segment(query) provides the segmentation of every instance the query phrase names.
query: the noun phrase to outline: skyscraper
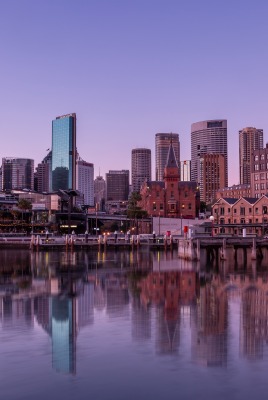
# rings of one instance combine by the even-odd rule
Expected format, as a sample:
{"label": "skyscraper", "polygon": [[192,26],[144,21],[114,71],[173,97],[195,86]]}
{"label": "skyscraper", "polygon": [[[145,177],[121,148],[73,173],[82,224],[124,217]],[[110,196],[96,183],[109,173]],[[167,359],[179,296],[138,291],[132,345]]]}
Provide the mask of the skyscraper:
{"label": "skyscraper", "polygon": [[34,190],[34,160],[30,159],[18,158],[7,157],[2,159],[2,190],[23,189],[27,189]]}
{"label": "skyscraper", "polygon": [[94,181],[94,199],[97,209],[102,211],[104,210],[104,206],[106,195],[106,183],[102,176],[98,175]]}
{"label": "skyscraper", "polygon": [[52,191],[56,191],[60,189],[67,190],[76,188],[76,114],[72,113],[58,117],[52,121],[52,164],[51,187]]}
{"label": "skyscraper", "polygon": [[80,157],[78,157],[77,162],[77,190],[81,193],[83,197],[83,202],[81,196],[78,196],[76,200],[76,205],[80,206],[83,205],[94,206],[94,165],[85,161]]}
{"label": "skyscraper", "polygon": [[185,161],[180,161],[180,180],[183,181],[191,181],[191,161],[189,160],[183,160]]}
{"label": "skyscraper", "polygon": [[106,175],[106,191],[107,201],[124,201],[128,200],[129,190],[129,170],[123,170],[119,171],[115,170],[110,170]]}
{"label": "skyscraper", "polygon": [[247,127],[239,131],[239,157],[240,179],[240,184],[251,184],[251,175],[253,163],[254,162],[253,151],[263,149],[263,129],[258,129],[251,127]]}
{"label": "skyscraper", "polygon": [[200,171],[201,169],[200,178],[200,200],[206,203],[210,203],[216,198],[216,194],[219,189],[224,187],[226,180],[226,175],[225,177],[226,170],[225,166],[226,160],[223,154],[209,153],[211,154],[205,154],[200,157]]}
{"label": "skyscraper", "polygon": [[228,186],[228,167],[227,144],[227,120],[207,120],[194,123],[191,126],[191,179],[199,184],[201,179],[200,176],[201,171],[200,166],[200,157],[205,154],[221,154],[225,157],[226,163],[225,165],[226,171],[225,177],[226,181],[224,186]]}
{"label": "skyscraper", "polygon": [[42,162],[38,164],[36,171],[37,181],[37,190],[39,193],[44,192],[49,192],[50,184],[50,175],[51,165],[52,155],[52,151],[49,151],[49,152]]}
{"label": "skyscraper", "polygon": [[142,148],[137,148],[132,150],[132,156],[131,160],[132,168],[132,190],[135,192],[139,192],[142,184],[145,180],[151,180],[151,151],[150,149]]}
{"label": "skyscraper", "polygon": [[176,133],[157,133],[155,136],[155,153],[156,181],[163,181],[164,171],[168,155],[170,144],[171,139],[172,141],[172,145],[175,153],[177,164],[180,165],[180,148],[179,135]]}

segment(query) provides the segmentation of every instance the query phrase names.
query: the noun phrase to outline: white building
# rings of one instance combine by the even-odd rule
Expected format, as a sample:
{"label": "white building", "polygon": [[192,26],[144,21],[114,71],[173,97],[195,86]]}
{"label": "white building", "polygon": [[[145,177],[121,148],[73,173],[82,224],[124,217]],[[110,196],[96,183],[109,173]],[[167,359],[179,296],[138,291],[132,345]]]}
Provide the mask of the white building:
{"label": "white building", "polygon": [[76,199],[76,205],[79,206],[83,205],[94,206],[94,164],[86,162],[80,157],[78,157],[77,162],[77,166],[76,171],[77,175],[76,179],[77,185],[77,189],[83,196]]}

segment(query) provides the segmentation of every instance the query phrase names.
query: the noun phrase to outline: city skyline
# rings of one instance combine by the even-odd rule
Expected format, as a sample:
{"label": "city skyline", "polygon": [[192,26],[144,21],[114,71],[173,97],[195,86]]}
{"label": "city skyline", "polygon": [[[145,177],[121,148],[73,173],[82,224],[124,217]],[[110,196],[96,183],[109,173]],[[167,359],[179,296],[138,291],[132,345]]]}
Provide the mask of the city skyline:
{"label": "city skyline", "polygon": [[[264,129],[264,145],[267,141],[268,121],[266,115],[267,93],[266,65],[268,56],[265,50],[268,27],[265,20],[268,8],[266,1],[248,1],[226,2],[220,5],[212,1],[135,1],[97,2],[49,1],[43,4],[30,0],[24,2],[16,1],[2,4],[0,32],[3,38],[1,48],[4,55],[0,68],[2,79],[1,95],[2,99],[2,116],[0,123],[2,138],[0,157],[14,157],[34,159],[36,167],[46,155],[46,149],[51,147],[51,122],[56,116],[75,112],[77,116],[77,148],[82,158],[94,164],[95,174],[104,176],[110,170],[131,169],[131,150],[135,148],[147,148],[152,150],[152,172],[155,168],[154,140],[156,132],[178,132],[181,146],[180,160],[190,160],[190,140],[191,124],[202,120],[226,119],[228,123],[228,149],[229,185],[239,183],[239,130],[249,126]],[[249,96],[255,100],[249,102]]]}

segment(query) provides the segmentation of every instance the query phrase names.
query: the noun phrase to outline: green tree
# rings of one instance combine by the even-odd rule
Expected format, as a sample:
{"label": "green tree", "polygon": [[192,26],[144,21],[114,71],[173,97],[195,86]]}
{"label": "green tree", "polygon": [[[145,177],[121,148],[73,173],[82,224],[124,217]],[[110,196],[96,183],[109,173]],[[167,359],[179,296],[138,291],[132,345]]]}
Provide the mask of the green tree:
{"label": "green tree", "polygon": [[138,204],[141,200],[141,196],[140,193],[136,192],[133,192],[130,197],[128,204],[127,214],[128,218],[135,219],[140,219],[144,217],[147,217],[148,215],[147,211],[143,210],[142,208],[138,206]]}
{"label": "green tree", "polygon": [[26,199],[20,199],[18,203],[18,208],[23,211],[30,210],[32,209],[32,205],[30,201]]}
{"label": "green tree", "polygon": [[26,199],[20,199],[18,203],[18,207],[21,211],[22,215],[22,220],[24,220],[24,216],[23,215],[24,211],[28,211],[32,209],[32,205],[30,201]]}

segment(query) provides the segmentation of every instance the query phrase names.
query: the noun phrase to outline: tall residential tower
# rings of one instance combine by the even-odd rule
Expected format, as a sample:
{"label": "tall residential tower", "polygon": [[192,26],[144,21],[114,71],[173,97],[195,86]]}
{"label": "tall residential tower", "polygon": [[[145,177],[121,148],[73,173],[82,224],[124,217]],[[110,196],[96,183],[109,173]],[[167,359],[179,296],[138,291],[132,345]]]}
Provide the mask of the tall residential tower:
{"label": "tall residential tower", "polygon": [[251,176],[252,168],[254,161],[253,153],[255,150],[259,150],[263,149],[263,129],[258,129],[251,127],[247,127],[239,131],[239,157],[240,179],[240,184],[251,184]]}
{"label": "tall residential tower", "polygon": [[201,175],[200,159],[206,154],[222,154],[225,158],[225,182],[224,186],[228,186],[228,167],[227,144],[227,120],[218,119],[220,120],[209,120],[197,122],[191,125],[191,179],[199,184],[204,179]]}
{"label": "tall residential tower", "polygon": [[176,133],[157,133],[155,136],[155,158],[156,178],[155,176],[156,181],[163,181],[165,167],[168,155],[171,139],[175,155],[177,164],[180,165],[180,148],[179,135]]}
{"label": "tall residential tower", "polygon": [[131,160],[132,168],[132,190],[135,192],[139,192],[141,187],[141,186],[145,180],[151,180],[151,151],[150,149],[142,148],[137,148],[132,150],[132,156]]}

